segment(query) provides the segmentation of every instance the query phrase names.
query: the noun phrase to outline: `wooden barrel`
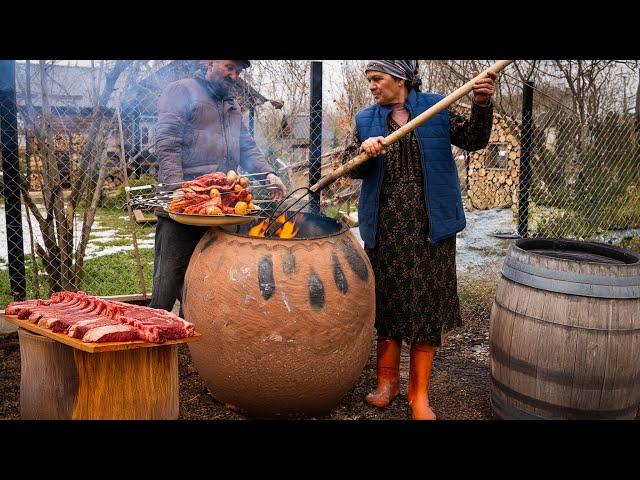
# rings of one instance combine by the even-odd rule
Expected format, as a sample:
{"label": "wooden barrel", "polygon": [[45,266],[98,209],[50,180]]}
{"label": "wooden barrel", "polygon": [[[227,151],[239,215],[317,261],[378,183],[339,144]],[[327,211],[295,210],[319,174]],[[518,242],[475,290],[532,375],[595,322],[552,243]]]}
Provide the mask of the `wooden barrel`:
{"label": "wooden barrel", "polygon": [[38,334],[19,328],[21,364],[20,404],[21,419],[46,419],[178,419],[179,411],[177,346],[172,345],[95,353],[85,352]]}
{"label": "wooden barrel", "polygon": [[491,403],[497,416],[504,419],[635,419],[640,402],[640,255],[628,250],[597,243],[552,239],[522,239],[513,243],[507,252],[491,313],[490,331]]}

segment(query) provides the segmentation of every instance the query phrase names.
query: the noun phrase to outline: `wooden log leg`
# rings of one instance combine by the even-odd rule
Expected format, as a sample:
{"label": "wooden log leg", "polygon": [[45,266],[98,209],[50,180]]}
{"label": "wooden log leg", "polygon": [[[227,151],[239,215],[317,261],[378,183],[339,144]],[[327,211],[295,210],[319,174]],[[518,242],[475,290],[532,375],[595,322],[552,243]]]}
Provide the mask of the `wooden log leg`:
{"label": "wooden log leg", "polygon": [[179,414],[179,394],[177,345],[172,345],[97,353],[85,352],[60,343],[50,338],[32,333],[19,328],[21,359],[21,418],[26,419],[177,419]]}
{"label": "wooden log leg", "polygon": [[79,379],[79,385],[72,419],[178,419],[179,412],[177,345],[168,345],[159,347],[107,352],[97,354],[74,350],[74,356]]}
{"label": "wooden log leg", "polygon": [[68,419],[72,417],[75,395],[78,388],[78,376],[76,371],[72,348],[66,345],[54,341],[47,337],[32,333],[22,328],[18,328],[21,358],[20,411],[21,419],[32,420],[52,419],[51,420]]}

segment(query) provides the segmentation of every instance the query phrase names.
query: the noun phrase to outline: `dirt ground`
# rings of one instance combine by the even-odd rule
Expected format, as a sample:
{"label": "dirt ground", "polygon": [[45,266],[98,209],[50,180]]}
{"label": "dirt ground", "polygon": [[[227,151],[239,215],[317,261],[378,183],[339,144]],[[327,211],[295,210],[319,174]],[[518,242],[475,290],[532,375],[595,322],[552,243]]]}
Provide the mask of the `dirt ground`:
{"label": "dirt ground", "polygon": [[[490,403],[489,386],[488,317],[485,322],[466,323],[463,327],[451,333],[435,357],[431,381],[430,395],[431,405],[439,419],[471,420],[494,419]],[[401,395],[386,409],[371,407],[364,400],[364,396],[376,386],[375,363],[375,345],[372,345],[370,357],[358,381],[331,413],[317,419],[344,420],[399,420],[411,418],[406,396],[409,366],[409,348],[403,345],[401,360]],[[194,368],[188,347],[183,343],[179,348],[180,399],[180,420],[239,420],[248,418],[227,408],[210,395],[202,379]],[[19,395],[20,381],[20,354],[17,332],[0,336],[0,419],[20,419]]]}

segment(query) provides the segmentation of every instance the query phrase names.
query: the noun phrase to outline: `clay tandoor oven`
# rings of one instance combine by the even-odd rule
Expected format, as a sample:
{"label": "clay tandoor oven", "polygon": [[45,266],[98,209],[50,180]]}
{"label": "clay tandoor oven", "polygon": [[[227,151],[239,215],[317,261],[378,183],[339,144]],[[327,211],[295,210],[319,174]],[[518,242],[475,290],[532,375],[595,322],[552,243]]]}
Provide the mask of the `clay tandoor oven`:
{"label": "clay tandoor oven", "polygon": [[196,247],[186,274],[183,294],[185,319],[193,323],[202,335],[201,341],[189,345],[195,366],[215,398],[249,415],[258,417],[305,416],[328,413],[353,386],[361,373],[371,350],[374,333],[375,294],[373,273],[368,258],[356,239],[342,223],[330,218],[303,212],[296,218],[297,235],[291,239],[250,237],[247,232],[255,224],[210,229]]}

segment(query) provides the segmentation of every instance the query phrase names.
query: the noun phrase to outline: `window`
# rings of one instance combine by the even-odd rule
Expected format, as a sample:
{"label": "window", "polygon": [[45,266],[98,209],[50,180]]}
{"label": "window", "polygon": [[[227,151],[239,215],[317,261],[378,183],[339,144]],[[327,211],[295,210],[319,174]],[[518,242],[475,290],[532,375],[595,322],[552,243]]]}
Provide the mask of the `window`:
{"label": "window", "polygon": [[143,149],[149,146],[149,130],[148,126],[144,125],[140,127],[140,137],[141,135],[140,142],[141,146]]}
{"label": "window", "polygon": [[501,169],[507,169],[508,152],[507,143],[493,143],[489,144],[486,150],[485,165],[486,168]]}
{"label": "window", "polygon": [[153,116],[143,115],[140,119],[138,134],[139,134],[139,146],[141,151],[146,150],[151,152],[155,150],[155,126],[156,120]]}

